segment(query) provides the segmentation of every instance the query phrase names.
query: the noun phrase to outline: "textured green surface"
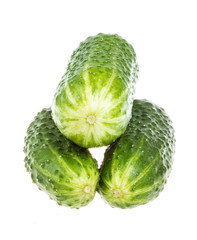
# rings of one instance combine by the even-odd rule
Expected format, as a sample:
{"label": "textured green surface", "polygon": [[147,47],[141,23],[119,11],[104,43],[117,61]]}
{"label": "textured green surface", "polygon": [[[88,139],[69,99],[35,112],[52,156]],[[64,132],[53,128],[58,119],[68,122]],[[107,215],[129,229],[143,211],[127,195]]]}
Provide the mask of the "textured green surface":
{"label": "textured green surface", "polygon": [[136,55],[132,46],[119,36],[115,35],[100,34],[88,38],[83,42],[79,46],[73,54],[68,65],[67,70],[60,83],[57,89],[52,106],[53,119],[61,132],[68,138],[77,144],[83,147],[93,147],[107,145],[111,143],[116,139],[124,132],[131,117],[131,112],[133,100],[133,95],[138,73],[138,66],[136,62]]}
{"label": "textured green surface", "polygon": [[174,132],[171,121],[163,109],[145,100],[134,100],[132,113],[132,117],[124,134],[106,150],[103,164],[101,167],[101,173],[99,187],[99,191],[101,195],[112,207],[129,208],[135,207],[139,205],[144,204],[157,197],[162,190],[170,172],[173,159],[175,141],[174,136]]}
{"label": "textured green surface", "polygon": [[55,125],[52,119],[50,109],[43,109],[35,118],[28,128],[26,137],[25,138],[25,145],[24,152],[26,153],[25,164],[26,168],[31,174],[33,182],[37,184],[40,189],[48,193],[51,198],[57,201],[59,205],[69,206],[73,208],[79,208],[88,204],[94,197],[99,177],[96,161],[91,156],[88,150],[80,147],[76,145],[62,135]]}

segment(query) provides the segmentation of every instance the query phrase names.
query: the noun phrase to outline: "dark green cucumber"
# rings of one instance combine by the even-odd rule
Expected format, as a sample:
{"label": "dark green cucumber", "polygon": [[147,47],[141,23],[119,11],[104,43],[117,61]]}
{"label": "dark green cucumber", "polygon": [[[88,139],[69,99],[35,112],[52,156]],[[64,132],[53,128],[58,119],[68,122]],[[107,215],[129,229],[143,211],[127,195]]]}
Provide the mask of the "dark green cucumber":
{"label": "dark green cucumber", "polygon": [[142,204],[145,204],[157,197],[162,190],[171,170],[175,145],[174,130],[172,126],[172,123],[162,108],[146,100],[134,100],[132,113],[132,117],[124,134],[106,150],[104,161],[101,168],[99,190],[101,195],[112,207],[129,208],[135,207]]}
{"label": "dark green cucumber", "polygon": [[71,57],[67,70],[60,83],[57,89],[52,106],[53,118],[58,128],[66,137],[82,147],[95,147],[107,145],[111,143],[115,140],[124,132],[131,117],[131,112],[133,100],[133,96],[138,73],[138,66],[136,62],[136,55],[132,46],[118,35],[103,34],[99,34],[92,37],[88,37],[85,41],[81,43]]}
{"label": "dark green cucumber", "polygon": [[25,160],[25,165],[27,169],[31,174],[33,182],[37,184],[39,188],[47,193],[53,199],[57,201],[59,205],[69,206],[72,208],[79,208],[88,204],[94,197],[99,177],[99,174],[96,161],[91,156],[88,150],[80,147],[76,145],[62,135],[55,125],[52,119],[50,109],[43,109],[35,118],[28,128],[26,137],[25,138],[25,146],[24,151],[26,155]]}

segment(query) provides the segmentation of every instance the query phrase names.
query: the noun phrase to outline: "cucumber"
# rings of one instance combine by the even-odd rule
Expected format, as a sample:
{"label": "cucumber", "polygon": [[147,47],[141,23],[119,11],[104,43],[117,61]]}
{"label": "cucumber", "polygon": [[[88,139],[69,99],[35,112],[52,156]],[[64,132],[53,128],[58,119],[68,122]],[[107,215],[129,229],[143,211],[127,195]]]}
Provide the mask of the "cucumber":
{"label": "cucumber", "polygon": [[136,81],[138,77],[138,66],[136,60],[136,55],[132,46],[118,35],[102,34],[90,37],[83,41],[79,46],[72,54],[67,70],[57,88],[52,105],[52,116],[59,130],[69,139],[80,146],[88,148],[108,145],[114,141],[124,132],[131,117],[131,112]]}
{"label": "cucumber", "polygon": [[126,208],[130,208],[145,204],[156,198],[163,189],[170,172],[173,160],[175,145],[174,129],[173,129],[171,121],[163,109],[156,105],[146,100],[134,100],[132,113],[132,117],[124,134],[115,142],[109,146],[105,153],[104,160],[100,170],[99,192],[105,201],[113,207]]}
{"label": "cucumber", "polygon": [[51,108],[43,109],[35,118],[28,128],[26,137],[25,138],[25,144],[24,151],[26,155],[25,160],[25,164],[27,171],[31,173],[32,181],[38,185],[39,189],[45,191],[52,199],[56,200],[59,205],[68,206],[72,208],[79,208],[86,205],[94,198],[99,177],[99,174],[96,161],[91,156],[88,150],[76,145],[62,135],[55,125],[51,115]]}

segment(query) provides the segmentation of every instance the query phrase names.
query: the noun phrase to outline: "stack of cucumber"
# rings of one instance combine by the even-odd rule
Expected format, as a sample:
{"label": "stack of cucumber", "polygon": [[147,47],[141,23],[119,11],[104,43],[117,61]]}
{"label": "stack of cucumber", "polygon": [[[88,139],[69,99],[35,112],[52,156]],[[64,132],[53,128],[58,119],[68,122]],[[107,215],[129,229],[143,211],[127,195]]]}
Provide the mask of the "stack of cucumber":
{"label": "stack of cucumber", "polygon": [[[25,165],[27,170],[31,175],[33,182],[37,184],[39,188],[45,192],[60,205],[78,208],[85,206],[92,201],[97,190],[105,201],[113,207],[130,208],[145,204],[157,197],[162,190],[171,170],[175,145],[174,130],[170,119],[163,109],[147,100],[133,100],[135,87],[138,77],[138,66],[134,49],[130,44],[118,35],[99,34],[88,38],[73,52],[65,73],[57,88],[51,108],[47,108],[39,112],[27,129],[27,134],[25,138]],[[99,170],[96,160],[92,158],[88,148],[104,146],[109,145],[105,153],[103,162]]]}

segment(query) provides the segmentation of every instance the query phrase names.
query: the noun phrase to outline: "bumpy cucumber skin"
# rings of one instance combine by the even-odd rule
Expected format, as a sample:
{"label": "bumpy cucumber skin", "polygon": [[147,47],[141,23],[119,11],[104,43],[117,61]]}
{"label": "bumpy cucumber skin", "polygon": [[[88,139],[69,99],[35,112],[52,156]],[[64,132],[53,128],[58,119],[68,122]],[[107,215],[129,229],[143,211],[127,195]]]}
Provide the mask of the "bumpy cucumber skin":
{"label": "bumpy cucumber skin", "polygon": [[26,137],[25,138],[25,144],[24,151],[26,155],[25,160],[25,164],[27,171],[31,173],[32,181],[38,185],[39,189],[45,191],[52,199],[56,200],[59,205],[68,206],[72,208],[79,208],[86,205],[93,200],[98,182],[99,174],[96,161],[91,156],[88,150],[80,147],[76,145],[62,135],[55,125],[53,120],[52,120],[50,107],[47,109],[43,109],[35,118],[28,128]]}
{"label": "bumpy cucumber skin", "polygon": [[132,208],[147,203],[156,198],[163,189],[170,172],[173,160],[175,145],[174,129],[173,129],[171,121],[162,108],[146,100],[134,100],[132,113],[132,117],[124,134],[106,150],[103,163],[100,170],[100,175],[99,192],[105,201],[113,207],[126,208]]}
{"label": "bumpy cucumber skin", "polygon": [[[131,117],[131,112],[135,87],[138,76],[138,66],[136,60],[136,55],[132,46],[118,35],[103,34],[99,34],[92,37],[88,37],[85,41],[81,43],[71,57],[67,70],[60,83],[57,89],[52,106],[52,116],[58,128],[66,137],[82,147],[95,147],[107,145],[116,140],[125,130]],[[94,123],[88,121],[88,116],[92,119]]]}

